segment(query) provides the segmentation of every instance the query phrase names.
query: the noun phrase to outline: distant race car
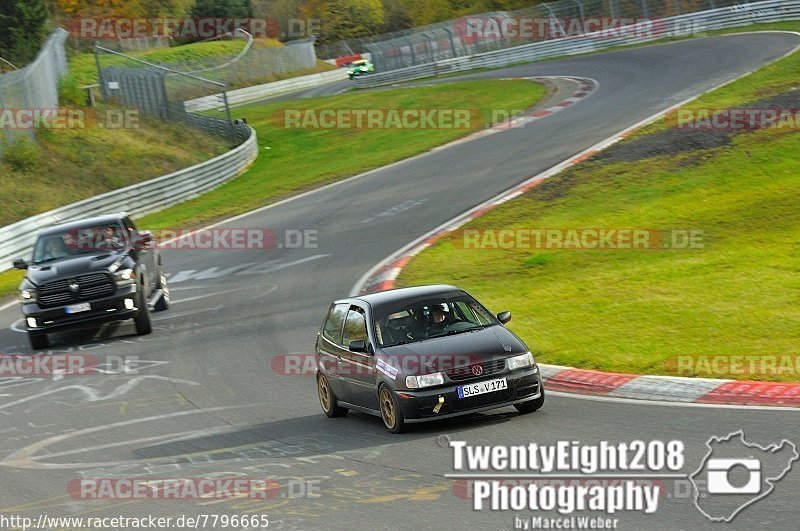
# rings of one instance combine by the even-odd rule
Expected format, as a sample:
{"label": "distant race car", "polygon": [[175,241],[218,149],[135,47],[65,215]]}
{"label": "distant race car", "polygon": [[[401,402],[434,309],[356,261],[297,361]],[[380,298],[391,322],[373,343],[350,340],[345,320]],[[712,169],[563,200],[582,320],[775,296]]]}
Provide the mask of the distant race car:
{"label": "distant race car", "polygon": [[495,316],[470,295],[454,286],[437,285],[397,289],[341,300],[333,303],[319,332],[316,343],[317,389],[323,412],[330,417],[344,416],[349,409],[380,416],[389,432],[402,432],[407,424],[447,418],[512,405],[521,413],[536,412],[544,403],[544,390],[540,371],[528,347],[504,325],[512,318],[510,312],[502,312]]}
{"label": "distant race car", "polygon": [[348,68],[347,72],[351,80],[356,76],[373,73],[376,71],[373,64],[367,60],[361,59],[352,62],[348,64],[347,68]]}

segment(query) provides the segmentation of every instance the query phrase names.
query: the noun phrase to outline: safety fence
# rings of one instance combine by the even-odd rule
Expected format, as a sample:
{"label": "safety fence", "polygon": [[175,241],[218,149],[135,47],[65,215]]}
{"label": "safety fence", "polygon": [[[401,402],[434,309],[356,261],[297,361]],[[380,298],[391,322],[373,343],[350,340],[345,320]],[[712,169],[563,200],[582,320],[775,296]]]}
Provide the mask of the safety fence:
{"label": "safety fence", "polygon": [[[49,38],[33,62],[23,68],[0,75],[0,109],[6,110],[25,109],[54,109],[58,107],[58,88],[60,78],[67,73],[67,62],[64,44],[69,34],[64,29],[57,29]],[[0,127],[3,131],[0,141],[0,155],[4,150],[4,146],[14,142],[20,135],[33,138],[35,128],[18,128]]]}
{"label": "safety fence", "polygon": [[656,21],[644,20],[611,29],[527,44],[481,53],[438,60],[419,65],[396,69],[356,78],[356,86],[361,88],[378,86],[427,77],[482,68],[493,68],[554,57],[598,51],[616,46],[640,44],[670,37],[692,36],[715,30],[743,26],[752,24],[796,20],[800,19],[800,0],[768,0],[713,9],[684,15],[663,18]]}

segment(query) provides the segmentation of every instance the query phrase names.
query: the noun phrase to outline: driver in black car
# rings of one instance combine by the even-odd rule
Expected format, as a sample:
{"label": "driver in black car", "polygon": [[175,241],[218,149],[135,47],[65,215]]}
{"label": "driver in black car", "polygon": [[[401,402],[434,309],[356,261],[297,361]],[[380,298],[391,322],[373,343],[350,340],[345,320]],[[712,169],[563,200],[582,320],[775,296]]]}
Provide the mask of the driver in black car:
{"label": "driver in black car", "polygon": [[444,334],[449,323],[446,314],[439,305],[431,310],[430,323],[428,327],[428,337],[430,337]]}

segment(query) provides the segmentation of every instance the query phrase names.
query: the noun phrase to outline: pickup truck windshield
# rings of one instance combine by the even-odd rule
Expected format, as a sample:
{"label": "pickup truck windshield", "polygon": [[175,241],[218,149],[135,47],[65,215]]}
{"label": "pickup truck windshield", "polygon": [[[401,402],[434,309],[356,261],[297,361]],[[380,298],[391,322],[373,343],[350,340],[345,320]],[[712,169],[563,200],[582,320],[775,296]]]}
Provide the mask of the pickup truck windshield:
{"label": "pickup truck windshield", "polygon": [[62,232],[50,233],[40,236],[35,245],[33,256],[33,263],[37,265],[79,255],[101,252],[114,252],[125,248],[128,244],[124,233],[119,225],[113,224],[97,226],[91,226],[66,230]]}

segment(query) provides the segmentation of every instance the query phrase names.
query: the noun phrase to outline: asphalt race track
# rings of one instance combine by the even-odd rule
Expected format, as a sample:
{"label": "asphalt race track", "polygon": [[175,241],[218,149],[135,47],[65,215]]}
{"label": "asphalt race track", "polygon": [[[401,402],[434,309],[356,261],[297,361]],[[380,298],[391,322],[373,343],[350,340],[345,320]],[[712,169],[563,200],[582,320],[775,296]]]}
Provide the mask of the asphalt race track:
{"label": "asphalt race track", "polygon": [[[462,482],[444,477],[452,472],[452,450],[442,446],[442,435],[476,444],[510,444],[680,439],[686,444],[685,474],[691,474],[701,463],[708,439],[742,429],[749,441],[765,445],[787,438],[800,444],[798,411],[763,408],[685,407],[550,394],[542,411],[520,417],[513,408],[419,427],[404,435],[389,435],[378,418],[354,413],[342,419],[326,419],[319,406],[313,376],[280,376],[273,371],[272,358],[283,354],[312,352],[316,332],[332,299],[346,296],[365,271],[409,242],[469,208],[669,106],[776,59],[799,44],[797,35],[770,33],[707,38],[521,66],[463,77],[580,76],[595,79],[600,86],[592,96],[528,128],[514,129],[427,154],[224,223],[225,228],[271,228],[283,242],[284,230],[317,230],[317,248],[275,248],[268,251],[164,251],[175,303],[169,311],[153,314],[155,329],[152,335],[137,338],[130,323],[54,337],[53,352],[85,353],[109,362],[109,374],[43,379],[0,378],[0,513],[33,516],[176,516],[207,514],[268,514],[271,528],[369,529],[374,528],[452,529],[512,528],[516,512],[473,511]],[[269,477],[287,486],[274,500],[78,500],[67,493],[71,479],[116,477]],[[718,529],[695,508],[684,480],[664,480],[665,494],[655,514],[616,514],[621,528]],[[730,525],[737,528],[795,528],[800,525],[800,470],[796,466],[767,498],[746,509]],[[0,311],[0,354],[30,353],[26,336],[12,328],[20,324],[16,306]],[[116,370],[118,358],[129,359],[130,375]],[[310,485],[320,496],[301,496]],[[325,90],[338,91],[348,84],[337,84]]]}

